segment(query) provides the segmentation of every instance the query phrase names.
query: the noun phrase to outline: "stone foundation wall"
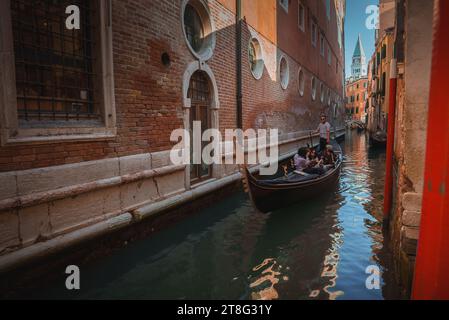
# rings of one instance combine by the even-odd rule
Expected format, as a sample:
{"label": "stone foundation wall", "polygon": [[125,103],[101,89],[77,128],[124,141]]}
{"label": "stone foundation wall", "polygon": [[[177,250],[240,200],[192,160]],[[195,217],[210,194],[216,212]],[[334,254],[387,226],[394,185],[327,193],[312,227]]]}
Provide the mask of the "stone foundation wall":
{"label": "stone foundation wall", "polygon": [[[75,243],[87,236],[91,237],[142,220],[160,211],[172,208],[222,187],[239,179],[238,165],[219,165],[220,170],[216,177],[198,186],[186,187],[186,165],[173,165],[170,160],[170,151],[159,152],[42,168],[4,173],[0,173],[0,271],[5,267],[9,267],[35,256],[49,254],[58,247],[66,246],[66,242]],[[296,132],[284,136],[279,145],[280,158],[291,155],[300,147],[310,142],[309,137]],[[313,139],[314,144],[319,143],[316,135]],[[344,133],[344,128],[337,133]]]}
{"label": "stone foundation wall", "polygon": [[394,204],[390,227],[394,248],[398,279],[403,289],[404,295],[408,297],[411,292],[421,216],[422,194],[424,183],[425,155],[427,140],[427,120],[431,63],[432,32],[433,10],[433,1],[405,0],[404,7],[405,12],[404,27],[405,35],[401,34],[396,36],[396,41],[404,41],[404,61],[398,64],[398,80],[396,114],[395,141],[394,153],[395,161],[396,182],[394,186]]}

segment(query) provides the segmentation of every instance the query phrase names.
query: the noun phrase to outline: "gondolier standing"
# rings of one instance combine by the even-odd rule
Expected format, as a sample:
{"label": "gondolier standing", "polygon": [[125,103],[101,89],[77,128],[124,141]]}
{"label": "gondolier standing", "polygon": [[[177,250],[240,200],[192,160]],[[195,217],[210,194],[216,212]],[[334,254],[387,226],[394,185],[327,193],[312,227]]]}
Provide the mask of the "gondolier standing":
{"label": "gondolier standing", "polygon": [[320,152],[323,152],[326,148],[327,145],[330,144],[330,133],[331,125],[326,121],[326,117],[327,116],[323,115],[321,117],[321,121],[316,131],[320,136]]}

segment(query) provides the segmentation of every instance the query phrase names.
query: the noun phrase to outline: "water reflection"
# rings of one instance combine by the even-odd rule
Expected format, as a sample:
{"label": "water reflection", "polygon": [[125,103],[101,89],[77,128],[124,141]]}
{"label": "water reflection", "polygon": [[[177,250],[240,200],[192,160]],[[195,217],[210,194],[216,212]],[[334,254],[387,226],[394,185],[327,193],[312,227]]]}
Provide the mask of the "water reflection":
{"label": "water reflection", "polygon": [[[33,291],[40,294],[33,298],[140,299],[371,299],[394,298],[396,286],[389,276],[389,251],[385,244],[379,219],[381,210],[385,154],[378,151],[369,151],[365,136],[354,133],[348,137],[344,145],[345,161],[339,185],[335,190],[320,197],[267,215],[255,212],[244,194],[237,194],[184,221],[145,240],[134,242],[111,256],[82,267],[82,290],[75,292],[65,290],[63,278],[58,282],[45,285]],[[371,265],[379,266],[381,273],[381,290],[368,290],[365,285],[366,268]]]}

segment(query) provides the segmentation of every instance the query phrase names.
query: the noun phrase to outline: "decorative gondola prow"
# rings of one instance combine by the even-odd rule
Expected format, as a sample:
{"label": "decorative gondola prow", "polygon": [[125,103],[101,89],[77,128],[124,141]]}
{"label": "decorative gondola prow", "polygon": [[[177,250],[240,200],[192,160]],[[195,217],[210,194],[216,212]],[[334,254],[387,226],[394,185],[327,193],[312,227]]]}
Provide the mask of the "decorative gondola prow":
{"label": "decorative gondola prow", "polygon": [[254,201],[254,200],[250,185],[249,177],[248,175],[250,174],[247,168],[247,167],[246,163],[245,165],[239,165],[239,170],[242,176],[242,184],[244,191],[244,192],[248,194],[253,207],[257,209],[257,207]]}
{"label": "decorative gondola prow", "polygon": [[246,166],[239,165],[239,170],[242,176],[242,179],[241,177],[243,189],[245,193],[250,193],[249,187],[249,183],[247,173]]}
{"label": "decorative gondola prow", "polygon": [[284,176],[287,177],[288,175],[288,166],[286,165],[282,165],[282,167],[284,171]]}

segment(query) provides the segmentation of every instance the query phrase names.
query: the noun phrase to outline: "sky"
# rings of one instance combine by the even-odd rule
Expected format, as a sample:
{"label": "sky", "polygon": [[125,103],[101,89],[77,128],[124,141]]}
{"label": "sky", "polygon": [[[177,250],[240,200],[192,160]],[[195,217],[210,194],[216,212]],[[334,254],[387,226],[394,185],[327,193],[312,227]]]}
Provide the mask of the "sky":
{"label": "sky", "polygon": [[346,77],[350,77],[351,69],[352,55],[354,51],[358,35],[360,33],[364,49],[367,57],[368,62],[374,50],[375,35],[374,30],[369,30],[366,26],[366,21],[369,17],[369,14],[365,13],[366,9],[369,5],[378,5],[379,1],[377,0],[347,0],[346,3],[345,37],[346,71]]}

